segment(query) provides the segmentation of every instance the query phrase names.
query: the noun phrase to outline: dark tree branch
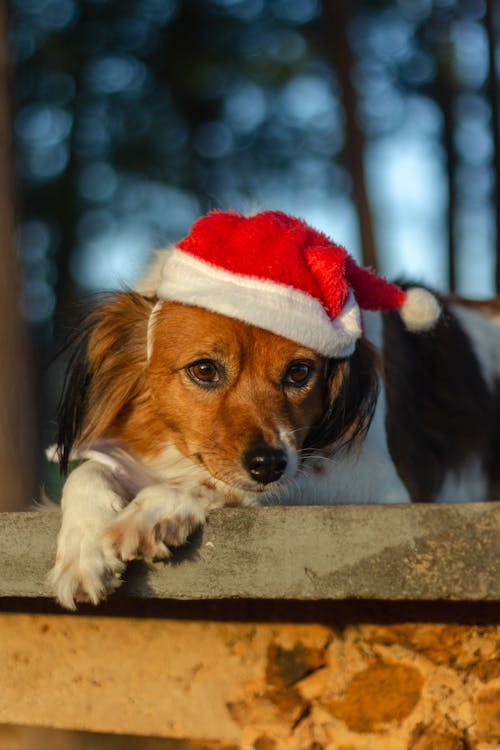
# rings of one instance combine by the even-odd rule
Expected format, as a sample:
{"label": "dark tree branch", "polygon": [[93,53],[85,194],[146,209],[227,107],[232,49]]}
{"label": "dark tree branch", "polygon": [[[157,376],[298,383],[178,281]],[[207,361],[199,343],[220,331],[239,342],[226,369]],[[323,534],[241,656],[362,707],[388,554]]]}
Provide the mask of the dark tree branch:
{"label": "dark tree branch", "polygon": [[497,35],[495,27],[495,14],[499,13],[498,0],[486,0],[485,26],[488,40],[488,47],[489,67],[487,83],[487,91],[491,112],[491,128],[493,139],[493,163],[494,175],[493,202],[495,219],[496,237],[495,247],[496,267],[495,273],[496,293],[500,293],[500,116],[498,96],[498,85],[496,73],[496,43]]}
{"label": "dark tree branch", "polygon": [[358,107],[356,90],[352,79],[353,63],[353,55],[348,40],[350,5],[346,0],[337,0],[333,2],[324,0],[322,14],[324,21],[324,35],[327,56],[337,76],[345,120],[344,132],[345,136],[344,156],[346,165],[352,180],[353,194],[358,220],[361,242],[363,264],[375,268],[377,267],[377,252],[372,217],[366,185],[364,162],[365,140],[363,131],[358,121],[357,112]]}
{"label": "dark tree branch", "polygon": [[7,14],[3,4],[0,8],[0,236],[2,240],[0,244],[0,472],[1,479],[0,496],[0,511],[18,510],[28,506],[34,500],[34,414],[31,379],[26,334],[20,315],[21,283],[16,255],[12,192],[12,175],[10,159],[11,123],[8,89],[9,70],[7,56]]}

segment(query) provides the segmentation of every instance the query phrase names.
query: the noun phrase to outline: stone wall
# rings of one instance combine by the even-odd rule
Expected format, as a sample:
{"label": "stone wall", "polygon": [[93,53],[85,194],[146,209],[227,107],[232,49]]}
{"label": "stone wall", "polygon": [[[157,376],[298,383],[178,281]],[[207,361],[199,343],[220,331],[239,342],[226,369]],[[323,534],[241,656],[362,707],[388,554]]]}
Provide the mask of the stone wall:
{"label": "stone wall", "polygon": [[328,630],[293,641],[283,632],[277,635],[268,646],[265,679],[247,686],[247,695],[230,708],[232,713],[253,745],[264,750],[283,748],[309,748],[313,750],[447,750],[491,750],[500,746],[500,629],[496,627],[477,627],[453,625],[403,624],[387,626],[366,625],[350,626],[339,632]]}
{"label": "stone wall", "polygon": [[[0,722],[165,738],[163,747],[178,750],[453,750],[497,750],[500,745],[500,626],[419,622],[382,624],[342,624],[191,621],[77,616],[3,614],[0,619]],[[85,746],[72,741],[72,748]]]}

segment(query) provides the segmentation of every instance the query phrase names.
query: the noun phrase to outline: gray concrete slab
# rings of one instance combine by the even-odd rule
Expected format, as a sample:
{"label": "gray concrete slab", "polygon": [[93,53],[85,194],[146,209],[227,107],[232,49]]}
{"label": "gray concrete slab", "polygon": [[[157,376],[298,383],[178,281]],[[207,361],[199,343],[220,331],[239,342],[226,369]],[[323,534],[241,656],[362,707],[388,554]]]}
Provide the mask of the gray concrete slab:
{"label": "gray concrete slab", "polygon": [[[367,599],[400,601],[409,600],[500,601],[500,502],[452,505],[289,507],[226,509],[213,512],[206,526],[168,563],[133,563],[126,572],[126,583],[115,596],[188,600],[242,598],[298,600],[326,600]],[[44,580],[54,557],[59,511],[0,514],[0,597],[47,598],[52,595]]]}

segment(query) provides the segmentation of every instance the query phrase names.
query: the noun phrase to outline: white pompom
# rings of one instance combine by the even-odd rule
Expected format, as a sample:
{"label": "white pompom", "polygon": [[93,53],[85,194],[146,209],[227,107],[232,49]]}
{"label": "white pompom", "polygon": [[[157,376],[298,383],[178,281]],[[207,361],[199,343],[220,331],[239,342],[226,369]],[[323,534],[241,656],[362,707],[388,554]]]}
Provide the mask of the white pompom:
{"label": "white pompom", "polygon": [[426,331],[433,327],[439,318],[441,313],[441,307],[439,302],[433,294],[424,288],[418,287],[412,287],[406,293],[406,298],[399,310],[402,319],[407,329],[412,332]]}

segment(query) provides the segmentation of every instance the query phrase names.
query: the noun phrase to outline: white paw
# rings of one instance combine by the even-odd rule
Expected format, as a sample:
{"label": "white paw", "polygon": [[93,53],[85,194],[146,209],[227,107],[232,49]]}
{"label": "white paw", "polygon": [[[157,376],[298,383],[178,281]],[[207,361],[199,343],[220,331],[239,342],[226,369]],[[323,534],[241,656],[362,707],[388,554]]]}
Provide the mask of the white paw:
{"label": "white paw", "polygon": [[106,544],[104,539],[99,539],[98,531],[93,535],[87,532],[84,536],[77,536],[77,532],[73,531],[71,541],[66,534],[60,540],[55,564],[48,576],[48,581],[54,591],[57,601],[64,607],[71,610],[76,610],[76,602],[90,602],[96,605],[121,585],[121,574],[125,566],[110,546]]}
{"label": "white paw", "polygon": [[106,545],[112,548],[122,561],[127,561],[139,558],[147,560],[166,559],[172,555],[169,547],[177,547],[183,545],[191,534],[205,521],[205,513],[199,503],[188,498],[175,502],[170,501],[163,496],[160,500],[149,488],[141,493],[118,517],[108,528],[104,536]]}

